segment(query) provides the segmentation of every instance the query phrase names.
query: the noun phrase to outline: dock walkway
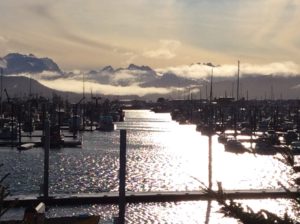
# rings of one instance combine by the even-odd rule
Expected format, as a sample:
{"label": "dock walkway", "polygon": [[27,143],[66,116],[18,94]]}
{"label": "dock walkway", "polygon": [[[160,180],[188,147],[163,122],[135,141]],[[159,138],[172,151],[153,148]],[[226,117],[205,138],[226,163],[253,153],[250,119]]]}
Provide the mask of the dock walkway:
{"label": "dock walkway", "polygon": [[[54,195],[45,200],[44,198],[35,196],[27,196],[21,195],[8,197],[5,201],[5,205],[14,201],[17,200],[19,206],[25,206],[35,204],[41,202],[45,202],[49,206],[53,205],[58,206],[76,205],[89,204],[119,204],[119,192],[102,192],[104,193],[88,194],[66,195]],[[202,191],[184,191],[140,192],[130,192],[126,191],[126,203],[139,203],[162,202],[192,201],[203,200],[214,200],[214,197]],[[264,189],[256,190],[223,190],[224,193],[228,199],[256,199],[279,198],[295,198],[300,197],[300,191],[297,189],[290,189],[288,193],[283,189]]]}

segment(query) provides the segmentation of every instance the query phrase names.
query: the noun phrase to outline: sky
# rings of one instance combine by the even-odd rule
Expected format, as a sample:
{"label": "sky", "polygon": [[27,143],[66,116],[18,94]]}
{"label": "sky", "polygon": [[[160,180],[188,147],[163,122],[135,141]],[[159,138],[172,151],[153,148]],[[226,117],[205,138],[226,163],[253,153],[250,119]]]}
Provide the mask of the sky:
{"label": "sky", "polygon": [[142,65],[148,65],[154,68],[165,68],[188,65],[199,62],[212,62],[216,64],[236,64],[238,59],[245,63],[260,65],[260,64],[289,63],[300,64],[300,4],[300,0],[154,0],[118,0],[112,1],[94,0],[0,0],[0,56],[4,56],[9,52],[32,53],[39,57],[48,57],[52,59],[64,70],[79,69],[83,70],[100,68],[106,65],[111,65],[115,67],[124,67],[131,63]]}

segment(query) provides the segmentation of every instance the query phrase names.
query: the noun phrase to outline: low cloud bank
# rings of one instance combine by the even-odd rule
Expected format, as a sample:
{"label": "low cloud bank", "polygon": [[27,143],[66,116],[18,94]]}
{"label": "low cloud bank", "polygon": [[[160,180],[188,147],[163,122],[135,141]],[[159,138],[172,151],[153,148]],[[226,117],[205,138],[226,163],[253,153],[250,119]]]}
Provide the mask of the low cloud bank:
{"label": "low cloud bank", "polygon": [[[170,67],[161,69],[155,69],[160,74],[168,73],[172,73],[178,76],[193,79],[200,79],[205,78],[211,74],[213,69],[214,76],[224,77],[228,77],[237,75],[238,68],[237,64],[235,65],[230,64],[218,66],[211,66],[206,64],[202,64],[198,63],[200,64],[186,65],[174,67]],[[243,74],[272,75],[270,74],[277,75],[282,75],[286,76],[291,75],[295,75],[299,74],[299,66],[293,62],[277,62],[261,65],[252,64],[246,63],[240,63],[240,73]]]}
{"label": "low cloud bank", "polygon": [[[139,86],[134,85],[126,86],[119,86],[105,85],[97,83],[91,82],[85,82],[85,88],[86,92],[90,92],[109,95],[133,95],[144,96],[148,94],[169,94],[172,90],[173,89],[161,88],[150,87],[148,88],[143,88]],[[40,83],[50,88],[52,88],[57,90],[75,92],[79,93],[82,92],[83,86],[83,85],[82,81],[75,80],[71,79],[58,79],[54,80],[39,80]]]}

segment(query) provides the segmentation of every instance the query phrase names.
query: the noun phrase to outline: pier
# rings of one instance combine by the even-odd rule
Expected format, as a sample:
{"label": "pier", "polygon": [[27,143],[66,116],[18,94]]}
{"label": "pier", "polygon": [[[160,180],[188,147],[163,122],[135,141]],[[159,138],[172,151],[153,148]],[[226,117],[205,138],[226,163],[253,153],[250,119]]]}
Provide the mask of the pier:
{"label": "pier", "polygon": [[[73,205],[96,204],[119,204],[119,192],[104,192],[102,193],[67,195],[53,195],[46,199],[42,197],[21,195],[8,197],[5,201],[6,206],[10,203],[17,201],[18,206],[26,206],[43,202],[48,206],[64,206]],[[212,200],[216,199],[212,195],[208,194],[203,191],[171,191],[149,192],[129,192],[127,191],[125,195],[126,199],[126,203],[142,203],[165,202],[193,201],[206,200]],[[285,189],[262,189],[240,190],[223,190],[224,196],[228,199],[265,199],[272,198],[270,199],[281,198],[295,198],[300,197],[300,191],[296,189],[290,189],[288,193]]]}

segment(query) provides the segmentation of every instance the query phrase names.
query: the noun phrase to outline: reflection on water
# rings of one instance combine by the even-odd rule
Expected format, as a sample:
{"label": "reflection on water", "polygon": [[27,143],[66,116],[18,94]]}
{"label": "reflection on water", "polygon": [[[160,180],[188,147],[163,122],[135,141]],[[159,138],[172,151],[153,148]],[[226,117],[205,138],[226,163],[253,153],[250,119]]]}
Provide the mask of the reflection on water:
{"label": "reflection on water", "polygon": [[[207,185],[208,181],[208,138],[195,131],[195,125],[181,125],[171,120],[170,114],[157,114],[144,110],[140,111],[126,111],[126,122],[116,124],[118,129],[127,129],[127,191],[139,191],[198,190],[201,182]],[[119,131],[111,132],[100,132],[96,131],[83,133],[83,148],[66,148],[58,150],[52,150],[50,154],[50,194],[88,193],[118,190],[118,183]],[[292,170],[288,167],[271,156],[257,156],[247,153],[239,155],[225,152],[223,145],[217,142],[217,137],[213,136],[212,171],[213,188],[217,180],[221,181],[224,189],[238,189],[279,188],[278,180],[288,186],[291,178]],[[222,215],[217,212],[218,207],[214,201],[211,208],[205,202],[193,202],[128,205],[127,220],[135,224],[138,219],[150,223],[204,223],[206,219],[211,223],[234,223],[232,219],[221,219]],[[39,148],[19,153],[15,149],[3,148],[1,152],[0,163],[6,164],[1,173],[10,172],[10,188],[13,194],[37,194],[42,181],[43,157],[43,150]],[[53,209],[49,211],[49,215],[53,216],[65,214],[80,213],[103,213],[103,217],[111,217],[116,209],[113,205],[108,209],[104,206],[84,206],[79,208]],[[291,201],[285,200],[279,201],[271,199],[270,204],[282,215],[287,207],[290,213],[295,213]],[[252,208],[265,208],[256,203],[262,201],[254,200]],[[207,213],[208,207],[212,211]]]}
{"label": "reflection on water", "polygon": [[[197,202],[188,202],[164,203],[128,204],[126,210],[126,219],[128,223],[183,223],[181,224],[190,223],[197,223],[202,224],[206,223],[217,224],[236,224],[240,222],[232,218],[226,217],[221,213],[219,211],[220,208],[214,200],[210,203],[206,201],[199,201]],[[76,215],[81,214],[99,215],[103,221],[111,219],[113,216],[117,216],[119,207],[111,205],[90,205],[92,206],[66,207],[64,209],[50,208],[48,215],[51,216],[62,216],[70,214]],[[278,215],[283,216],[286,211],[292,218],[297,219],[297,214],[295,213],[295,209],[300,209],[295,207],[294,201],[284,200],[243,200],[242,203],[251,207],[256,212],[261,209],[266,209]]]}

